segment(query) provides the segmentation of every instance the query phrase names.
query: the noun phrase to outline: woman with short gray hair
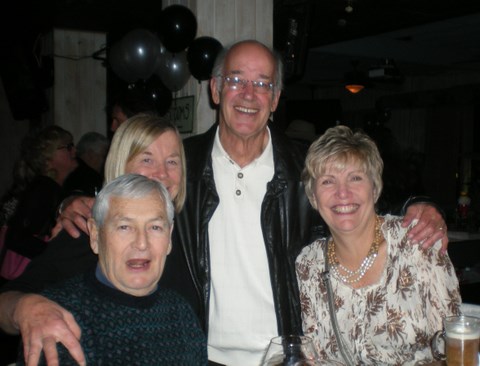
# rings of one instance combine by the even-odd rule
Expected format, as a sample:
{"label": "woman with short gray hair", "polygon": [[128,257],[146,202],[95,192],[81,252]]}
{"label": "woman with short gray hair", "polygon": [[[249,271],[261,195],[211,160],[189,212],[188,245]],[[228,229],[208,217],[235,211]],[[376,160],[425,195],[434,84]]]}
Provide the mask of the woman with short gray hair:
{"label": "woman with short gray hair", "polygon": [[390,215],[380,216],[375,211],[375,204],[381,194],[383,162],[375,144],[369,136],[362,132],[353,132],[348,127],[340,125],[329,129],[309,147],[302,179],[310,202],[328,225],[331,236],[317,240],[302,250],[296,261],[297,278],[299,285],[304,333],[312,337],[316,348],[321,358],[342,361],[348,365],[369,364],[413,365],[418,361],[433,361],[430,345],[430,341],[436,331],[442,329],[442,318],[459,313],[461,301],[458,284],[453,266],[447,255],[440,252],[440,239],[430,251],[410,243],[407,236],[409,230],[417,224],[417,219],[407,228],[402,227],[402,218]]}

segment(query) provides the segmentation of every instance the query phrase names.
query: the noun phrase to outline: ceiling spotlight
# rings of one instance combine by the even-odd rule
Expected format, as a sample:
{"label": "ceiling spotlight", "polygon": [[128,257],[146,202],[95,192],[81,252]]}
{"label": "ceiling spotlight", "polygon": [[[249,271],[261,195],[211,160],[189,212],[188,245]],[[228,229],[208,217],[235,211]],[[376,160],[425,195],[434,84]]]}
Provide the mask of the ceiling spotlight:
{"label": "ceiling spotlight", "polygon": [[359,93],[361,91],[365,88],[365,86],[360,84],[346,84],[345,87],[345,89],[349,91],[350,93],[355,94]]}
{"label": "ceiling spotlight", "polygon": [[345,73],[344,80],[345,80],[344,85],[347,90],[351,93],[356,94],[363,90],[367,86],[368,80],[366,73],[357,69],[358,61],[352,61],[353,70],[349,72]]}

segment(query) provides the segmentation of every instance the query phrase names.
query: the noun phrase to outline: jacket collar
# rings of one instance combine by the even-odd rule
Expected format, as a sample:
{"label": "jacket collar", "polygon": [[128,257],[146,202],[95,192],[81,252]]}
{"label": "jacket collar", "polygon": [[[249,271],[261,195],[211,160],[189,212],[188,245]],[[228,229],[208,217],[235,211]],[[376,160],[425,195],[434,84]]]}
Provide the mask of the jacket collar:
{"label": "jacket collar", "polygon": [[[274,123],[269,120],[269,125],[272,140],[275,169],[274,179],[287,180],[299,180],[299,173],[303,168],[297,161],[303,161],[305,154],[300,148],[278,129]],[[218,123],[214,123],[203,135],[199,135],[192,137],[197,139],[196,145],[199,147],[191,158],[192,160],[189,165],[188,170],[188,179],[195,180],[205,178],[209,178],[213,179],[212,161],[211,157],[216,131],[218,127]],[[291,168],[296,166],[296,170]]]}

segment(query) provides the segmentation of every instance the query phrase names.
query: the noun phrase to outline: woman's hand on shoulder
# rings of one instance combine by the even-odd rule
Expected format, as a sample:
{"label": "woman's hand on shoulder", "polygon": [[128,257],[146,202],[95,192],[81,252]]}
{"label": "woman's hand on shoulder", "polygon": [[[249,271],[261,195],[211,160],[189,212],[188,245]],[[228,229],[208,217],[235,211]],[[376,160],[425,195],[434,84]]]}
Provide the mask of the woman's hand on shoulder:
{"label": "woman's hand on shoulder", "polygon": [[80,236],[80,230],[88,234],[87,222],[91,215],[91,211],[96,198],[85,196],[74,196],[68,198],[63,201],[60,207],[57,218],[57,223],[53,229],[51,238],[55,237],[62,229],[68,232],[72,237],[77,238]]}

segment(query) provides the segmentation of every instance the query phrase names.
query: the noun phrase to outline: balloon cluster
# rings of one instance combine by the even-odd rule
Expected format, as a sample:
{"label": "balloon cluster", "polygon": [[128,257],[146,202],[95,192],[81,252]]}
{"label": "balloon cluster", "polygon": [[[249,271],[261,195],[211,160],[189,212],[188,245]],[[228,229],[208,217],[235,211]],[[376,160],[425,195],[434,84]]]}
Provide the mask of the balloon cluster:
{"label": "balloon cluster", "polygon": [[[199,37],[195,39],[197,28],[197,23],[194,14],[186,7],[179,5],[171,5],[161,11],[159,32],[158,36],[146,29],[138,29],[132,30],[110,48],[108,55],[109,64],[112,70],[117,76],[128,84],[140,83],[145,84],[152,83],[150,79],[156,80],[158,78],[161,84],[172,92],[176,92],[183,88],[192,74],[199,82],[210,78],[214,62],[216,57],[223,47],[219,41],[211,37]],[[158,80],[153,83],[158,85]]]}

